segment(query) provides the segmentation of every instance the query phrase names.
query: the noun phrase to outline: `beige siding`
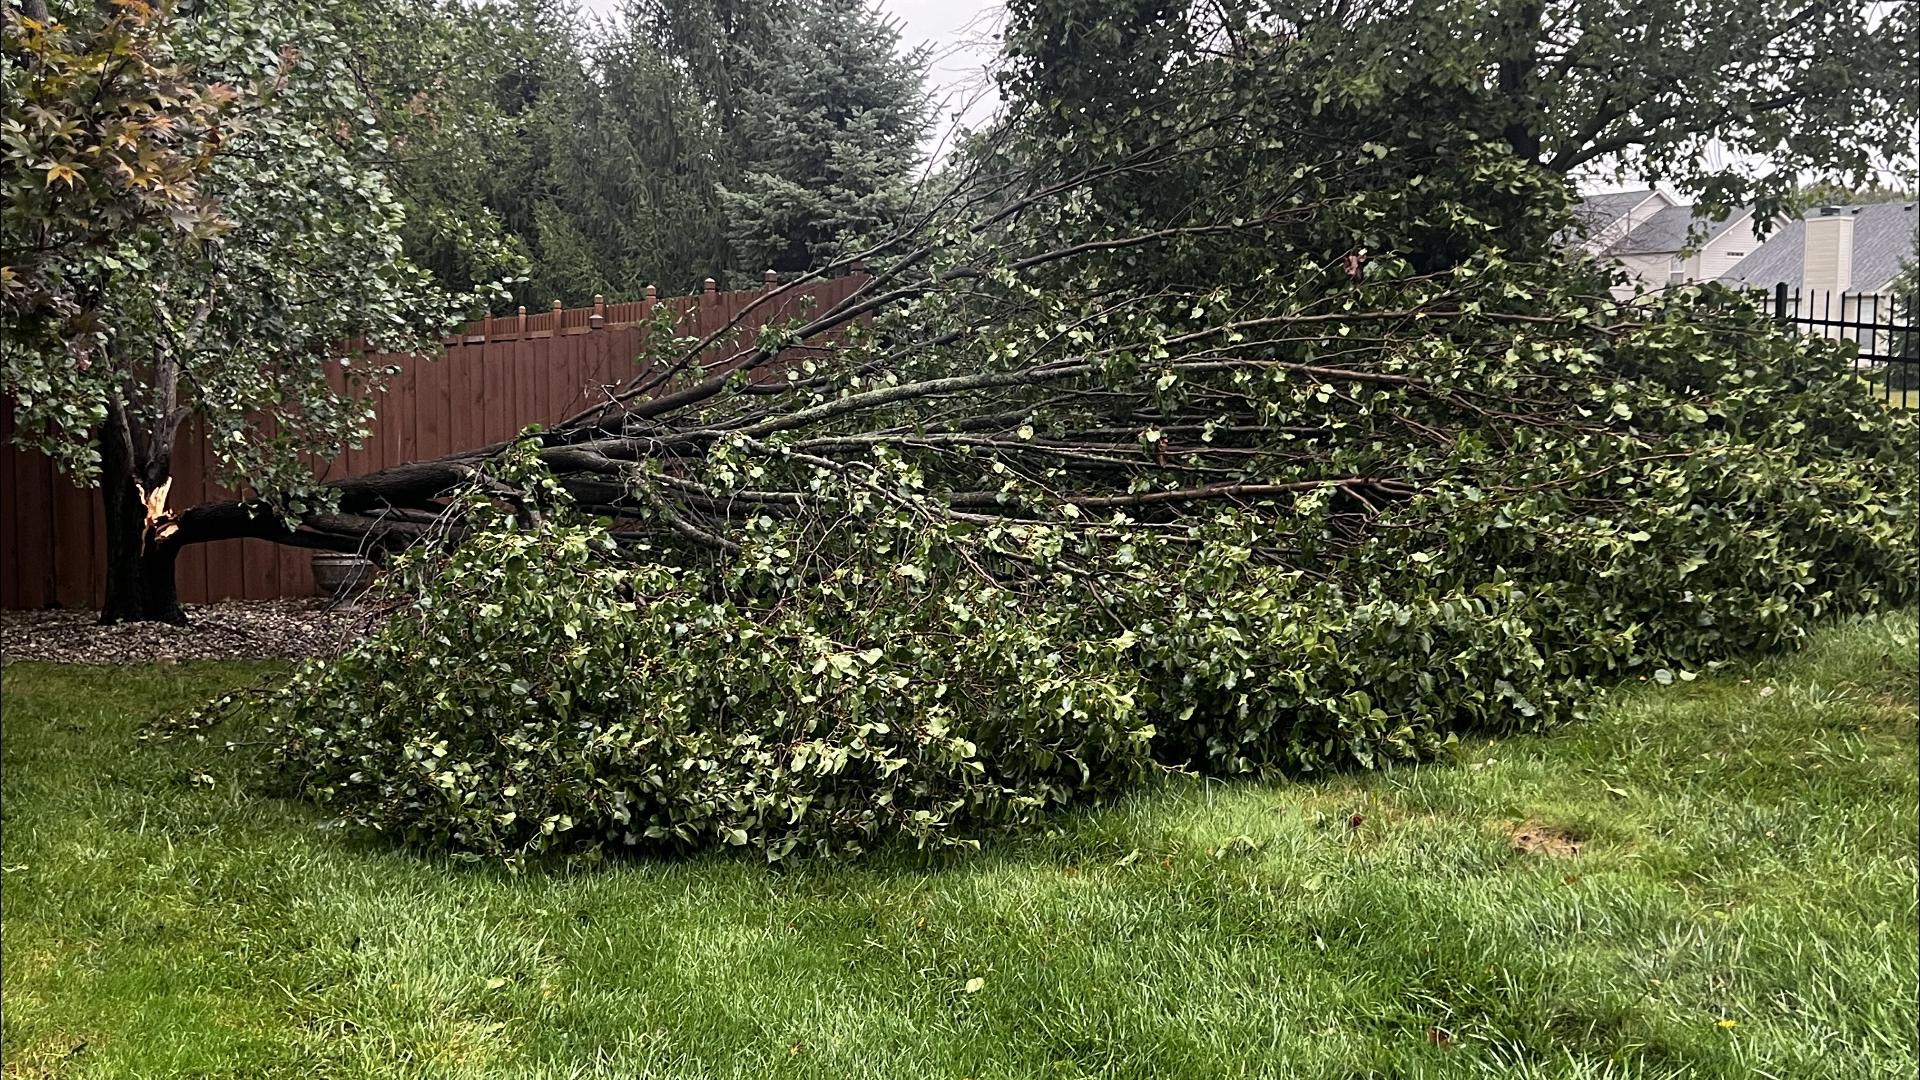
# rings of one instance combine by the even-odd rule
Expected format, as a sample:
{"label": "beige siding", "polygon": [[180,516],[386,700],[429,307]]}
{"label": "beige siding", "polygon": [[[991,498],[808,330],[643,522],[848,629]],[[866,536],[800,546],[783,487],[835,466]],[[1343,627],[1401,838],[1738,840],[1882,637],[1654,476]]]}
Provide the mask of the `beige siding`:
{"label": "beige siding", "polygon": [[1703,247],[1693,261],[1693,276],[1699,281],[1714,281],[1725,275],[1743,258],[1757,249],[1761,241],[1753,229],[1753,217],[1749,214],[1730,226]]}
{"label": "beige siding", "polygon": [[1830,216],[1810,216],[1805,221],[1801,288],[1810,291],[1844,291],[1851,288],[1854,222],[1851,216],[1842,214]]}
{"label": "beige siding", "polygon": [[[1624,255],[1616,257],[1616,261],[1635,279],[1642,291],[1662,289],[1669,284],[1669,254],[1660,253]],[[1631,291],[1615,288],[1615,296],[1631,295]]]}

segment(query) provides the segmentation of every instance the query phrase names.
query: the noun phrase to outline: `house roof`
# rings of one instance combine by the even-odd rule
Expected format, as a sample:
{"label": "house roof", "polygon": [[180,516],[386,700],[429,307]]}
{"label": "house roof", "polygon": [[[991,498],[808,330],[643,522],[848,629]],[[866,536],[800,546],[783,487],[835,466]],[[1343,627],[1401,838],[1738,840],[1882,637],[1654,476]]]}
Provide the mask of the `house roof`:
{"label": "house roof", "polygon": [[[1916,241],[1916,220],[1920,220],[1915,202],[1867,204],[1840,208],[1854,217],[1852,291],[1871,292],[1883,288],[1899,274],[1903,258],[1911,259],[1920,254],[1920,241]],[[1801,284],[1805,231],[1804,219],[1785,223],[1757,249],[1734,265],[1720,280],[1728,284],[1770,289],[1781,283],[1797,289]]]}
{"label": "house roof", "polygon": [[1575,216],[1586,225],[1589,232],[1596,232],[1618,221],[1637,206],[1655,194],[1650,188],[1583,196],[1575,209]]}
{"label": "house roof", "polygon": [[1709,242],[1751,215],[1751,208],[1739,208],[1719,222],[1696,216],[1694,206],[1670,206],[1662,209],[1607,248],[1608,253],[1616,255],[1674,253],[1686,247],[1695,227],[1702,229],[1701,245]]}

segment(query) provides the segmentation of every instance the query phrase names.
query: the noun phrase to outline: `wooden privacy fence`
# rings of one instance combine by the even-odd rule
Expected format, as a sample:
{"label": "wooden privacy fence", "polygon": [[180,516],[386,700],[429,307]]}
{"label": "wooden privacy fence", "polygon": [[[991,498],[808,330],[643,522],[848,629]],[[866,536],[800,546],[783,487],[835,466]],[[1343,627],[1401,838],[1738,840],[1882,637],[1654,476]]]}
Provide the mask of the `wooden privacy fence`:
{"label": "wooden privacy fence", "polygon": [[[802,314],[803,297],[813,297],[816,313],[848,297],[864,278],[856,276],[811,283],[741,315],[765,291],[717,292],[710,281],[700,296],[655,299],[652,287],[640,301],[567,308],[478,320],[447,340],[441,358],[377,355],[369,361],[401,368],[378,402],[370,435],[358,449],[349,449],[318,471],[326,479],[357,475],[506,440],[531,423],[552,424],[590,405],[643,370],[636,363],[658,305],[676,310],[676,335],[705,338],[739,316],[738,333],[725,341],[751,342],[763,324]],[[0,608],[97,607],[103,602],[105,542],[98,491],[75,488],[42,455],[12,446],[12,403],[0,404]],[[250,539],[188,545],[177,560],[180,597],[185,604],[230,599],[261,600],[315,594],[307,551]],[[211,481],[213,457],[197,421],[183,429],[175,450],[169,506],[177,508],[236,496]]]}

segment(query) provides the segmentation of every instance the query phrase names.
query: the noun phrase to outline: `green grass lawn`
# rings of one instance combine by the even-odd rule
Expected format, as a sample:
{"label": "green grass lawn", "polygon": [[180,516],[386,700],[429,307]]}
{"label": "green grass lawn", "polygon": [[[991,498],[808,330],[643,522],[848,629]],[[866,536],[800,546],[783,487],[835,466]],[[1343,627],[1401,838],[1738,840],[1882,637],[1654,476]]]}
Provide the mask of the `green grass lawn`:
{"label": "green grass lawn", "polygon": [[[729,856],[511,876],[430,859],[322,829],[310,810],[250,794],[219,750],[135,741],[145,719],[261,673],[243,664],[91,670],[19,664],[4,671],[4,1075],[8,1077],[1230,1077],[1913,1077],[1916,1065],[1916,619],[1910,612],[1825,630],[1808,652],[1675,685],[1630,687],[1590,722],[1545,736],[1470,743],[1458,762],[1307,782],[1170,782],[1130,800],[1061,820],[1059,830],[936,861],[892,851],[860,865],[771,868]],[[1571,858],[1515,851],[1512,835],[1530,824],[1580,842]]]}

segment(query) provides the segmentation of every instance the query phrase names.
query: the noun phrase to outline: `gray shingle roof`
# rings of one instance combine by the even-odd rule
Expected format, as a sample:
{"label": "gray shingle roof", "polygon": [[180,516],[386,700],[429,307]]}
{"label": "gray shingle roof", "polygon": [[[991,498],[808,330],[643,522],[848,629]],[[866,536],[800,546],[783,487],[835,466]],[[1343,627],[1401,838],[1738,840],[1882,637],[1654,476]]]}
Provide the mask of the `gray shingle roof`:
{"label": "gray shingle roof", "polygon": [[1608,253],[1616,255],[1639,254],[1656,254],[1678,252],[1687,246],[1690,234],[1696,225],[1702,229],[1701,245],[1711,241],[1732,226],[1746,219],[1752,211],[1745,208],[1737,209],[1722,221],[1713,221],[1695,216],[1693,206],[1674,206],[1662,209],[1608,248]]}
{"label": "gray shingle roof", "polygon": [[[1915,202],[1867,204],[1842,208],[1854,217],[1852,291],[1869,292],[1883,288],[1899,273],[1902,260],[1916,258],[1916,220],[1920,218]],[[1790,288],[1800,288],[1804,250],[1804,221],[1798,220],[1782,225],[1767,240],[1720,279],[1727,284],[1770,289],[1783,282]]]}

